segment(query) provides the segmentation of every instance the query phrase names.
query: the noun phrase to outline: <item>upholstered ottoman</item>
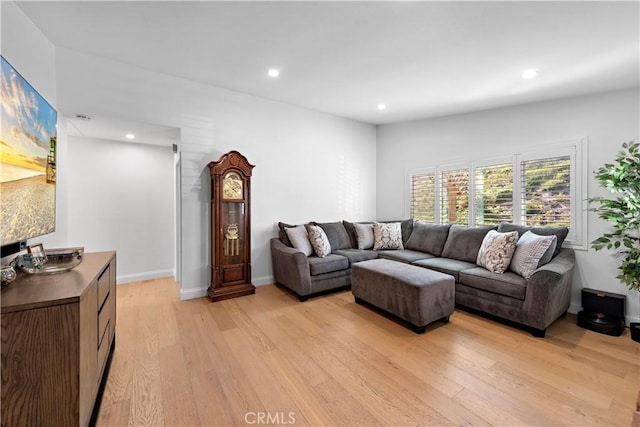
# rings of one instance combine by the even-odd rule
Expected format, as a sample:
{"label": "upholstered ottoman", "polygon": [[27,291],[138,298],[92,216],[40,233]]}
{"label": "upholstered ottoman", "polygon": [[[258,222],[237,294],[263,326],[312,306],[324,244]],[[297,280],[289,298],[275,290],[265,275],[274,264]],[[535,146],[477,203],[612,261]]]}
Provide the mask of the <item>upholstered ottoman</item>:
{"label": "upholstered ottoman", "polygon": [[455,285],[453,276],[420,267],[396,261],[385,259],[374,259],[353,264],[351,282],[352,292],[357,303],[368,303],[400,318],[411,324],[413,330],[417,333],[423,333],[427,325],[437,320],[447,323],[454,310],[455,298]]}

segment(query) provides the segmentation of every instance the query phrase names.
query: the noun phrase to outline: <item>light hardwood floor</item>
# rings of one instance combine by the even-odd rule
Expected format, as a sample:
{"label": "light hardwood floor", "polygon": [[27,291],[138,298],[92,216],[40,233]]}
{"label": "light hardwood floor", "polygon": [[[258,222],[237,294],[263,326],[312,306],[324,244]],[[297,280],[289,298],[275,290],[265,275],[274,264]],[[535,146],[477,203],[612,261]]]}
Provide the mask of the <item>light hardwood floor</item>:
{"label": "light hardwood floor", "polygon": [[355,304],[350,290],[299,302],[291,293],[272,285],[258,287],[255,295],[214,303],[204,299],[179,301],[179,287],[171,278],[118,285],[116,348],[98,417],[97,426],[282,425],[340,426],[353,425],[505,425],[576,425],[630,426],[640,382],[640,345],[630,340],[627,330],[622,337],[611,337],[578,328],[572,315],[553,323],[543,340],[520,330],[456,309],[449,324],[435,323],[422,336],[363,306]]}

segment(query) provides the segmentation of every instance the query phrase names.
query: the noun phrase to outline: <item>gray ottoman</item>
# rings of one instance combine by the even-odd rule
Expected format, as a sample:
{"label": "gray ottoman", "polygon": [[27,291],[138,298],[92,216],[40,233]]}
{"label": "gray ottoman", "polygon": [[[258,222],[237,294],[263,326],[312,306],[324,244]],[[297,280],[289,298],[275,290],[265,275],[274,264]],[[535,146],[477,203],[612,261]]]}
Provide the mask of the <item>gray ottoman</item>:
{"label": "gray ottoman", "polygon": [[414,332],[423,333],[427,325],[437,320],[447,323],[454,310],[455,298],[455,282],[452,276],[420,267],[396,261],[384,259],[375,259],[352,264],[352,292],[357,303],[367,303],[394,315],[410,323]]}

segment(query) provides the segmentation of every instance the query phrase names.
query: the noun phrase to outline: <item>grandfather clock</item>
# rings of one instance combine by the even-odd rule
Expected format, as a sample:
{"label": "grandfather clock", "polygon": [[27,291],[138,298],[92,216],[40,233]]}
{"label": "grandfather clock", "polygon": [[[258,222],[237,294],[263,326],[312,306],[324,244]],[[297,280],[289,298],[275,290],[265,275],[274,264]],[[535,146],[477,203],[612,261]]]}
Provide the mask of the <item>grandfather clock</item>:
{"label": "grandfather clock", "polygon": [[221,156],[218,161],[209,163],[211,183],[211,282],[208,290],[208,296],[212,302],[255,293],[255,288],[251,282],[251,252],[250,243],[251,231],[250,212],[251,208],[250,199],[251,195],[250,186],[253,165],[251,165],[243,155],[236,151],[231,151]]}

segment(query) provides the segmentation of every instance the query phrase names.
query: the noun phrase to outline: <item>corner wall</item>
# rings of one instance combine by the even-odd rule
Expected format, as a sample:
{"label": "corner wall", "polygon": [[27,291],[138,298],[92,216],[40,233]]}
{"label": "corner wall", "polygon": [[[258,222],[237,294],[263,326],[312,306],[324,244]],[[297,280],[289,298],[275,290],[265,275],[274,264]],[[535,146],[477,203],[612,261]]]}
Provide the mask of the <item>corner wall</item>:
{"label": "corner wall", "polygon": [[[377,213],[379,219],[399,218],[405,214],[405,171],[424,166],[498,156],[502,153],[514,154],[522,149],[587,137],[588,175],[587,197],[604,196],[608,193],[600,187],[593,177],[592,171],[613,158],[623,142],[640,139],[640,96],[637,88],[612,92],[452,116],[379,126],[377,134]],[[581,290],[583,286],[627,295],[627,321],[640,321],[640,295],[617,282],[617,263],[611,252],[597,252],[590,250],[576,250],[577,263],[574,278],[570,311],[574,313],[581,309]],[[589,211],[587,241],[590,242],[608,230],[608,225]]]}

